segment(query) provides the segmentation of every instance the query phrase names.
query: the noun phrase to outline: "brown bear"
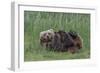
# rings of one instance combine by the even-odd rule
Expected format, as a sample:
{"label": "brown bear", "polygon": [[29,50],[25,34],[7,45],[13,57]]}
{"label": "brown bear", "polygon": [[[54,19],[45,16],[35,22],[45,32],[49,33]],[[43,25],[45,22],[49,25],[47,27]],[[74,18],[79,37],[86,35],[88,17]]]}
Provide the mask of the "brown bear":
{"label": "brown bear", "polygon": [[40,32],[40,43],[43,47],[48,48],[51,50],[57,51],[64,52],[68,51],[72,53],[76,53],[77,51],[83,47],[83,41],[79,34],[73,31],[66,32],[62,30],[57,31],[59,32],[54,32],[53,29],[49,29],[51,30],[48,30]]}

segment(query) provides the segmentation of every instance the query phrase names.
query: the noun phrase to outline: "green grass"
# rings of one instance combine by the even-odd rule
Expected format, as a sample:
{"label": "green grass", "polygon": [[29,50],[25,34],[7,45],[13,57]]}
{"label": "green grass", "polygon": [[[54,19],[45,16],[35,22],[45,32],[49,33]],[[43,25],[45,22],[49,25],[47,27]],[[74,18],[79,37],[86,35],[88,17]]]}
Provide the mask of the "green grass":
{"label": "green grass", "polygon": [[[86,14],[72,13],[61,13],[49,12],[45,12],[29,11],[25,11],[24,14],[24,61],[34,61],[51,60],[57,60],[74,59],[83,59],[90,58],[90,14]],[[46,30],[51,29],[51,28],[55,30],[56,31],[61,30],[70,31],[68,30],[73,30],[79,33],[83,39],[83,47],[78,53],[72,54],[68,52],[56,52],[47,50],[42,47],[41,46],[39,43],[39,33],[42,31]]]}

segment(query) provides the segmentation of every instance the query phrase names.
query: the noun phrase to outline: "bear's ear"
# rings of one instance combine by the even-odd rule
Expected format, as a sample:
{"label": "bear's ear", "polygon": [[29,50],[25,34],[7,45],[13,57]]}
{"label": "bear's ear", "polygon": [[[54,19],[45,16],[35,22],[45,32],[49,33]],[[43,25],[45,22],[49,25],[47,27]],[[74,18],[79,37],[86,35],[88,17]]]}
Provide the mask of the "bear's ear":
{"label": "bear's ear", "polygon": [[76,35],[77,37],[78,34],[79,33],[73,30],[70,30],[68,33],[72,35]]}
{"label": "bear's ear", "polygon": [[40,37],[44,36],[43,35],[43,32],[40,32]]}
{"label": "bear's ear", "polygon": [[50,29],[50,31],[55,31],[52,29]]}

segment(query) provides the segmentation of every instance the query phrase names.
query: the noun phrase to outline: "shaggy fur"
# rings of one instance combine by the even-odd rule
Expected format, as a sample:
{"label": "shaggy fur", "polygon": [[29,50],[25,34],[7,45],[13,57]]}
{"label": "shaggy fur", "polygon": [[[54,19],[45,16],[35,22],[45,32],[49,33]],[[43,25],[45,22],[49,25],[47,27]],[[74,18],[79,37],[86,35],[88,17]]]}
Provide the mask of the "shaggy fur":
{"label": "shaggy fur", "polygon": [[71,31],[67,33],[73,38],[71,39],[73,39],[75,44],[78,49],[81,49],[83,46],[83,41],[80,35],[77,33],[73,31]]}
{"label": "shaggy fur", "polygon": [[62,51],[63,52],[68,51],[68,48],[73,47],[74,47],[74,42],[72,38],[71,38],[69,34],[65,34],[67,33],[63,31],[57,31],[59,32],[55,32],[55,34],[54,38],[52,42],[52,48],[57,51]]}

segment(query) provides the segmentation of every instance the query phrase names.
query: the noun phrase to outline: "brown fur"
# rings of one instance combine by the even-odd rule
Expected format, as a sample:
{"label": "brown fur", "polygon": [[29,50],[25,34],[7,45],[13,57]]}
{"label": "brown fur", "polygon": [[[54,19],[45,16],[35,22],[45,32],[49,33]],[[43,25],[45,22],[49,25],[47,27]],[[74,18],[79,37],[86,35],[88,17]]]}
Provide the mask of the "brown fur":
{"label": "brown fur", "polygon": [[53,50],[58,51],[64,52],[69,51],[67,50],[71,47],[73,47],[74,50],[75,44],[74,46],[74,42],[71,36],[64,31],[63,31],[59,30],[61,31],[55,32],[55,34],[54,38],[52,42],[52,46]]}
{"label": "brown fur", "polygon": [[78,48],[79,49],[81,49],[83,46],[83,41],[80,36],[77,36],[77,38],[73,39],[75,44]]}
{"label": "brown fur", "polygon": [[83,46],[83,40],[79,34],[75,32],[69,32],[68,34],[71,36],[74,42],[74,43],[78,49],[81,49]]}

